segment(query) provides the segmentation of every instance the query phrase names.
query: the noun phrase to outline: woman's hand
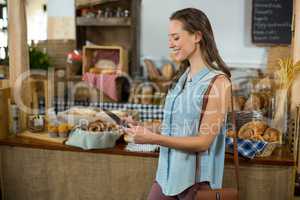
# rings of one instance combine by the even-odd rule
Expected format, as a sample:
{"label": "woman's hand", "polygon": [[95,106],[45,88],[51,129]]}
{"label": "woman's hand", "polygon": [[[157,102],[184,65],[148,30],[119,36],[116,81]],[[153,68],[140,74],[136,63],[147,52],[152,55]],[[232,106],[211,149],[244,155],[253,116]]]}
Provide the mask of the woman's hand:
{"label": "woman's hand", "polygon": [[133,116],[128,115],[130,116],[123,117],[121,118],[122,122],[122,123],[126,124],[130,124],[135,126],[139,125],[139,122],[134,120],[132,117]]}
{"label": "woman's hand", "polygon": [[159,135],[152,132],[148,129],[142,126],[134,126],[130,124],[129,123],[129,128],[124,128],[125,131],[128,136],[132,139],[134,143],[139,144],[153,144],[155,140],[154,139]]}

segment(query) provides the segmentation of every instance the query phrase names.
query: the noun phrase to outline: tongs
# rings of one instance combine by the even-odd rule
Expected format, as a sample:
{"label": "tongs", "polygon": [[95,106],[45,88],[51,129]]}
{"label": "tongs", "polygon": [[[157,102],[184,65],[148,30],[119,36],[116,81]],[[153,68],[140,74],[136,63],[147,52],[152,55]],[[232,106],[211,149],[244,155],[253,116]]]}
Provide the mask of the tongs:
{"label": "tongs", "polygon": [[118,116],[110,111],[106,109],[102,108],[103,111],[110,117],[119,125],[122,127],[128,128],[129,127],[128,123],[127,123]]}

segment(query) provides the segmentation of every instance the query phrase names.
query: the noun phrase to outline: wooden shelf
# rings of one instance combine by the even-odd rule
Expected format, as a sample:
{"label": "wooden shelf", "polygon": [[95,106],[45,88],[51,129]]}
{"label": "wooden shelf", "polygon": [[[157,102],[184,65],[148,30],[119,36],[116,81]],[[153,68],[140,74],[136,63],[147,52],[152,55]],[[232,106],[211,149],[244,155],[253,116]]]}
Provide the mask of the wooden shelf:
{"label": "wooden shelf", "polygon": [[7,79],[1,79],[0,82],[0,89],[9,88],[10,87],[9,84],[9,80]]}
{"label": "wooden shelf", "polygon": [[115,17],[109,18],[92,18],[82,17],[78,17],[77,16],[76,21],[77,26],[116,26],[118,27],[122,26],[127,27],[131,26],[131,19],[129,18],[119,18]]}
{"label": "wooden shelf", "polygon": [[75,76],[71,76],[67,77],[67,80],[70,81],[82,81],[82,75],[73,75]]}

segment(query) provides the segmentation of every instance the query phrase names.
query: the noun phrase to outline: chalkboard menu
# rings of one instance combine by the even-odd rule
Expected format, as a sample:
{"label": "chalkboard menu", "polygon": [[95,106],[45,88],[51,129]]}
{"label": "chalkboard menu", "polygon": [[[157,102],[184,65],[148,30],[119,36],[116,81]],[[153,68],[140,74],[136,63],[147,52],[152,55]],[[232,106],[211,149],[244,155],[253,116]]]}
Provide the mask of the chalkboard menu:
{"label": "chalkboard menu", "polygon": [[292,18],[293,4],[293,0],[253,0],[252,5],[252,42],[258,44],[291,44],[291,28]]}

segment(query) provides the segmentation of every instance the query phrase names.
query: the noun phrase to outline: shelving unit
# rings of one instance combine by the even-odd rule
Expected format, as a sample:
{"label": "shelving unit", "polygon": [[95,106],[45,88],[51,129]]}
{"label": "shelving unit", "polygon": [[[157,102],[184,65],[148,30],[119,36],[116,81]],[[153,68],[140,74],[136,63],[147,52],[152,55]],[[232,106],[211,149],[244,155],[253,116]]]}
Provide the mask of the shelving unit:
{"label": "shelving unit", "polygon": [[[76,34],[77,48],[81,49],[86,43],[88,41],[94,44],[103,46],[107,45],[112,46],[121,46],[128,51],[129,73],[133,78],[141,75],[140,58],[140,22],[141,0],[76,0]],[[112,16],[108,17],[102,16],[96,16],[99,10],[103,11],[106,9],[116,10],[118,8],[129,10],[129,16],[125,17],[120,17]],[[84,16],[83,12],[88,12],[92,13],[91,15],[85,14]]]}
{"label": "shelving unit", "polygon": [[76,17],[76,25],[79,26],[109,26],[114,27],[112,26],[118,27],[122,27],[122,26],[126,27],[130,27],[131,26],[131,22],[130,18],[123,18],[113,17],[108,19],[104,18],[92,18],[80,17]]}

